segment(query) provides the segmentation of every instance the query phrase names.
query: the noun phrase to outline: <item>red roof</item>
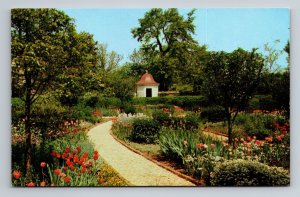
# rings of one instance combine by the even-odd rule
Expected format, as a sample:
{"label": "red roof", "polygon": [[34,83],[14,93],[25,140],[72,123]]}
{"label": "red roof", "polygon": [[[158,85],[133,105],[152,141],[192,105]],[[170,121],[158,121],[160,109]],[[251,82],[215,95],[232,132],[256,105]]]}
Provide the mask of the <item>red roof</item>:
{"label": "red roof", "polygon": [[151,74],[146,71],[146,73],[142,75],[141,79],[136,83],[139,85],[158,85],[160,84],[156,82]]}

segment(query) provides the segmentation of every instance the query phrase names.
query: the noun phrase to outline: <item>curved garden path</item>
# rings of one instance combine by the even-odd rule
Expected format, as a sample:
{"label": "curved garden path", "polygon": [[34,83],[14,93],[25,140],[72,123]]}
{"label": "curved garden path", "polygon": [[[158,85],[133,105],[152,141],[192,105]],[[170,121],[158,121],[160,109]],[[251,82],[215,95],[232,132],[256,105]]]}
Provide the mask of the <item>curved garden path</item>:
{"label": "curved garden path", "polygon": [[165,169],[146,159],[142,156],[133,152],[115,140],[110,133],[112,122],[110,121],[99,125],[91,129],[88,133],[89,138],[93,142],[101,157],[111,166],[124,178],[131,184],[134,186],[194,186],[194,184],[181,178]]}

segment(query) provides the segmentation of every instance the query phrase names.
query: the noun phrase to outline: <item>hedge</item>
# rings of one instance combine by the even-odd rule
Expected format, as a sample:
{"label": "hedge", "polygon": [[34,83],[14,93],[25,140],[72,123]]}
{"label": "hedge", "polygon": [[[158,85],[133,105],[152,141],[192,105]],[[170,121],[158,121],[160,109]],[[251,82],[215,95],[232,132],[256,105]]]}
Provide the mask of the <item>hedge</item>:
{"label": "hedge", "polygon": [[211,185],[216,186],[285,186],[290,184],[290,179],[288,171],[282,168],[276,167],[271,167],[265,164],[256,161],[246,160],[242,160],[234,160],[226,161],[217,165],[214,170],[214,171],[211,175]]}
{"label": "hedge", "polygon": [[193,109],[206,105],[206,102],[203,96],[167,96],[165,97],[153,97],[149,98],[145,97],[141,98],[142,97],[137,98],[133,98],[132,103],[138,105],[152,105],[165,104],[169,104],[179,106],[184,108]]}

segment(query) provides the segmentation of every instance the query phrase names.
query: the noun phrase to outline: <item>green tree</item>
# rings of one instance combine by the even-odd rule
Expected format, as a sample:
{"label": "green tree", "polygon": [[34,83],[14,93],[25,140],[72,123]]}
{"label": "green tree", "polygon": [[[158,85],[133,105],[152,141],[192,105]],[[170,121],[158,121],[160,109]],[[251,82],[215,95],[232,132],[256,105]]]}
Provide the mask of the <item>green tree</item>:
{"label": "green tree", "polygon": [[133,28],[132,31],[133,37],[137,39],[142,44],[141,49],[145,56],[144,59],[147,63],[147,69],[153,74],[155,79],[160,83],[160,90],[168,90],[173,81],[178,75],[179,71],[183,70],[188,71],[187,65],[188,65],[190,59],[195,55],[198,48],[198,44],[192,36],[195,33],[194,16],[195,9],[188,13],[186,18],[180,15],[177,9],[168,9],[164,10],[155,8],[145,13],[144,17],[139,20],[139,27]]}
{"label": "green tree", "polygon": [[35,102],[39,96],[50,90],[65,89],[70,87],[69,82],[74,85],[71,87],[76,90],[75,83],[77,87],[83,84],[78,84],[78,78],[82,77],[83,71],[88,72],[87,66],[92,66],[95,62],[95,57],[93,51],[95,50],[90,35],[86,34],[77,34],[75,30],[74,21],[63,12],[55,9],[13,9],[11,13],[11,29],[12,43],[11,47],[12,57],[12,97],[17,96],[23,99],[25,104],[25,123],[26,145],[25,149],[26,159],[26,176],[29,176],[29,171],[32,161],[32,141],[31,143],[33,121],[32,110]]}
{"label": "green tree", "polygon": [[230,53],[222,52],[211,52],[208,58],[208,60],[203,69],[204,76],[203,89],[206,94],[208,99],[223,107],[226,115],[228,130],[228,137],[229,143],[232,143],[232,128],[238,112],[244,108],[259,82],[262,71],[264,67],[264,60],[262,55],[258,54],[254,48],[251,52],[249,52],[242,49],[238,49]]}
{"label": "green tree", "polygon": [[130,68],[130,67],[126,66],[126,65],[110,71],[106,74],[104,95],[108,97],[116,97],[120,99],[123,103],[128,101],[133,97],[135,88],[136,79],[135,77],[130,75]]}

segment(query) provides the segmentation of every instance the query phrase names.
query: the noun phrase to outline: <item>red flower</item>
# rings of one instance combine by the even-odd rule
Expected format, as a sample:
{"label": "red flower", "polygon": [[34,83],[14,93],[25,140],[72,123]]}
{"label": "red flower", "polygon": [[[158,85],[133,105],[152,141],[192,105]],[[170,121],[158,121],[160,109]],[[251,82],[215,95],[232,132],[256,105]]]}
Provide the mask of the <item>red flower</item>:
{"label": "red flower", "polygon": [[210,148],[212,149],[216,146],[214,144],[210,144]]}
{"label": "red flower", "polygon": [[71,177],[66,176],[64,179],[66,183],[69,183],[71,179],[69,178]]}
{"label": "red flower", "polygon": [[21,176],[21,172],[18,170],[14,170],[13,172],[13,176],[15,179],[19,179]]}
{"label": "red flower", "polygon": [[81,175],[81,173],[79,171],[78,174],[79,178]]}
{"label": "red flower", "polygon": [[199,143],[201,144],[197,144],[196,147],[199,148],[207,148],[207,145],[205,144]]}
{"label": "red flower", "polygon": [[45,187],[46,183],[47,182],[43,181],[41,183],[40,181],[40,186],[43,187]]}
{"label": "red flower", "polygon": [[86,152],[85,151],[83,157],[86,158],[88,157],[88,153]]}
{"label": "red flower", "polygon": [[25,185],[29,187],[34,187],[36,185],[32,182],[29,183]]}
{"label": "red flower", "polygon": [[75,168],[72,164],[70,167],[71,172],[72,171],[76,170],[75,169]]}
{"label": "red flower", "polygon": [[41,162],[40,165],[40,167],[44,168],[46,165],[46,163],[45,162]]}
{"label": "red flower", "polygon": [[56,156],[56,153],[54,149],[50,154],[52,157]]}
{"label": "red flower", "polygon": [[60,169],[55,169],[54,172],[57,176],[58,175],[60,174]]}
{"label": "red flower", "polygon": [[279,128],[279,124],[275,122],[273,123],[275,127],[275,128]]}
{"label": "red flower", "polygon": [[67,171],[68,168],[66,166],[62,168],[64,169],[62,170]]}
{"label": "red flower", "polygon": [[256,146],[257,144],[258,146],[262,144],[262,142],[258,140],[256,140],[255,144],[256,142]]}
{"label": "red flower", "polygon": [[264,139],[268,142],[272,142],[273,140],[272,136],[268,137],[267,137]]}
{"label": "red flower", "polygon": [[284,138],[284,134],[282,134],[280,136],[282,140]]}
{"label": "red flower", "polygon": [[99,183],[104,183],[105,181],[102,177],[100,180],[99,178]]}
{"label": "red flower", "polygon": [[81,151],[81,147],[77,146],[79,147],[76,148],[78,153],[82,152]]}
{"label": "red flower", "polygon": [[282,139],[281,135],[277,137],[277,140],[279,141],[283,140]]}
{"label": "red flower", "polygon": [[59,159],[61,156],[58,152],[56,155],[56,159],[57,157]]}
{"label": "red flower", "polygon": [[74,162],[77,163],[78,163],[79,159],[79,158],[76,154],[74,157]]}
{"label": "red flower", "polygon": [[89,165],[92,166],[93,164],[93,162],[91,161],[89,161]]}
{"label": "red flower", "polygon": [[66,159],[68,157],[67,153],[64,152],[62,155],[62,159]]}
{"label": "red flower", "polygon": [[247,136],[246,139],[247,141],[251,141],[251,137],[249,136]]}
{"label": "red flower", "polygon": [[195,146],[198,148],[203,148],[203,144],[201,143],[200,143]]}
{"label": "red flower", "polygon": [[73,150],[72,153],[74,155],[77,153],[76,150]]}
{"label": "red flower", "polygon": [[69,153],[71,151],[70,148],[67,147],[65,150],[66,153]]}
{"label": "red flower", "polygon": [[86,167],[82,167],[82,173],[85,173],[86,171]]}
{"label": "red flower", "polygon": [[68,166],[73,165],[73,162],[70,161],[70,159],[67,159],[66,163]]}
{"label": "red flower", "polygon": [[82,157],[81,156],[79,163],[80,165],[85,162],[86,158]]}
{"label": "red flower", "polygon": [[96,150],[95,149],[94,154],[98,154],[98,151]]}
{"label": "red flower", "polygon": [[98,160],[98,155],[94,155],[93,158],[94,160]]}

